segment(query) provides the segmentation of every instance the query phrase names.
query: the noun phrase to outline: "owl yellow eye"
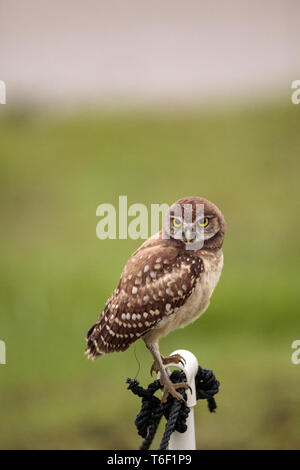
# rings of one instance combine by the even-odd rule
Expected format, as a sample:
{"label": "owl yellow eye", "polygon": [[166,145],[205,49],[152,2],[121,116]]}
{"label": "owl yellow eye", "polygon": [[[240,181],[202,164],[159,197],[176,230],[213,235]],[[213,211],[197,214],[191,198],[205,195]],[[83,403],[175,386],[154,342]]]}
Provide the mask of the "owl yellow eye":
{"label": "owl yellow eye", "polygon": [[181,219],[177,218],[174,218],[173,221],[173,225],[177,228],[181,226],[182,224],[182,223]]}
{"label": "owl yellow eye", "polygon": [[198,220],[198,225],[201,227],[206,227],[208,225],[209,221],[208,217],[204,217]]}

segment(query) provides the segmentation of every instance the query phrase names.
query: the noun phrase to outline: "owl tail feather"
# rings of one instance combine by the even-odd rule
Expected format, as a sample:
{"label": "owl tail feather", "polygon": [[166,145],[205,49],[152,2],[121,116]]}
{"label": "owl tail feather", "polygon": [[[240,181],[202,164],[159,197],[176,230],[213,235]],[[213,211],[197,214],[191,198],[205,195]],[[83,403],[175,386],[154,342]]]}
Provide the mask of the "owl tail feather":
{"label": "owl tail feather", "polygon": [[97,323],[91,327],[87,334],[86,339],[87,344],[85,352],[89,359],[91,358],[91,359],[95,360],[105,354],[104,348],[104,344],[100,344],[102,343],[101,334],[101,330],[99,330],[99,323]]}

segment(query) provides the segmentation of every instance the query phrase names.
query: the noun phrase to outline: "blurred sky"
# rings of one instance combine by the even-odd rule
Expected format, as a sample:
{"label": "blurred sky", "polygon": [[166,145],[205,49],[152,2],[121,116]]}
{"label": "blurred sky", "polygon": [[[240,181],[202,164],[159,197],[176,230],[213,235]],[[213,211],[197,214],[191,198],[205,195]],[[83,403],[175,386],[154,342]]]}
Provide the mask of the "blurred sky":
{"label": "blurred sky", "polygon": [[7,83],[8,103],[19,99],[46,103],[93,101],[142,102],[151,100],[188,101],[208,99],[246,98],[263,95],[290,94],[291,81],[298,78],[299,52],[298,43],[300,3],[296,0],[241,0],[211,1],[191,0],[184,2],[176,0],[112,0],[108,1],[90,0],[78,1],[62,0],[0,0],[0,78]]}

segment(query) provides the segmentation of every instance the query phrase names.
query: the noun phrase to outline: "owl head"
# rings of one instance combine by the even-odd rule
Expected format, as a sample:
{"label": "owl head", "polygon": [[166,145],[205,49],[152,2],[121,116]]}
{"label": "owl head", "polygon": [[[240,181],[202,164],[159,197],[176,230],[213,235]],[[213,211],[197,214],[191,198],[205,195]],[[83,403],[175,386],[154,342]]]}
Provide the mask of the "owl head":
{"label": "owl head", "polygon": [[222,213],[213,203],[203,198],[197,197],[187,197],[179,200],[173,204],[169,209],[164,220],[162,234],[163,238],[173,239],[183,243],[186,249],[194,250],[198,250],[203,248],[212,249],[221,247],[224,239],[226,224]]}

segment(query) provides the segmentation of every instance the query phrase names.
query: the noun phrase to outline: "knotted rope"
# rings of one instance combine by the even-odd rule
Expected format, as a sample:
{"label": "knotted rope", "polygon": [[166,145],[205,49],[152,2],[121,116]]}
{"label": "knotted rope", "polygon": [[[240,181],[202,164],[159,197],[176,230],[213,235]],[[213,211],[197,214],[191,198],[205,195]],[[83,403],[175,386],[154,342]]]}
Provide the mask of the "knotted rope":
{"label": "knotted rope", "polygon": [[[183,400],[180,401],[169,395],[166,402],[162,404],[161,400],[154,395],[156,391],[162,388],[158,379],[150,384],[146,390],[140,386],[138,380],[132,380],[128,378],[126,382],[129,384],[127,388],[142,399],[142,407],[135,420],[135,424],[139,435],[144,439],[139,450],[149,450],[162,417],[164,415],[167,421],[162,439],[160,445],[159,450],[163,450],[167,449],[171,435],[175,431],[182,433],[187,430],[186,420],[188,416],[190,409],[185,402],[187,398],[185,389],[179,387],[178,392],[183,396]],[[209,411],[214,412],[217,406],[214,396],[219,390],[219,382],[216,378],[212,370],[204,369],[199,366],[197,374],[195,378],[196,394],[196,399],[207,399]],[[186,381],[186,377],[183,371],[178,370],[174,370],[170,376],[170,380],[175,383]]]}

